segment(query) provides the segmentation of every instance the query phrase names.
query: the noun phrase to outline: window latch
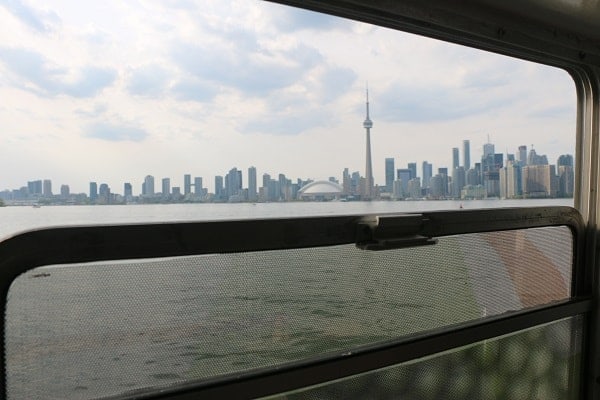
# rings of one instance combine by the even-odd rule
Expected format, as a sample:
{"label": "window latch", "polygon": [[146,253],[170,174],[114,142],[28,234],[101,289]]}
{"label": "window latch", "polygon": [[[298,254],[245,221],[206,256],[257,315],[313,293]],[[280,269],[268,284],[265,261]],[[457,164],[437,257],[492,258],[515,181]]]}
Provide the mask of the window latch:
{"label": "window latch", "polygon": [[405,215],[371,216],[363,218],[358,224],[356,243],[357,247],[364,250],[383,250],[404,248],[436,244],[438,240],[429,236],[423,234],[426,225],[429,220],[421,214],[409,214]]}

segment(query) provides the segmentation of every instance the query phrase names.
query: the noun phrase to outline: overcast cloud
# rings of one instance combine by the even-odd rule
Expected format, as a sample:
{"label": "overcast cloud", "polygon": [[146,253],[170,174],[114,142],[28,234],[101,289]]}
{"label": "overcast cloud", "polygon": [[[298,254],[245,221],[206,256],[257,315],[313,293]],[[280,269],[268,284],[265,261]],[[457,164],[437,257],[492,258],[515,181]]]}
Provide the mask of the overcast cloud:
{"label": "overcast cloud", "polygon": [[221,1],[89,2],[26,0],[0,0],[0,96],[3,100],[0,110],[0,190],[20,188],[30,180],[52,179],[56,186],[70,183],[72,192],[86,192],[90,180],[107,183],[118,193],[125,182],[133,182],[135,194],[146,174],[172,178],[172,186],[181,186],[184,173],[202,177],[211,191],[215,175],[223,175],[234,166],[243,170],[256,165],[259,175],[285,173],[289,178],[322,179],[332,176],[340,178],[343,168],[364,173],[364,146],[365,90],[368,82],[371,109],[373,165],[376,183],[383,184],[384,157],[395,157],[397,169],[411,162],[433,161],[434,169],[451,165],[451,147],[461,147],[463,138],[471,141],[471,160],[477,160],[488,135],[498,151],[515,152],[519,144],[533,145],[553,163],[559,155],[575,151],[575,88],[565,71],[385,29],[265,2],[239,1],[229,3]]}

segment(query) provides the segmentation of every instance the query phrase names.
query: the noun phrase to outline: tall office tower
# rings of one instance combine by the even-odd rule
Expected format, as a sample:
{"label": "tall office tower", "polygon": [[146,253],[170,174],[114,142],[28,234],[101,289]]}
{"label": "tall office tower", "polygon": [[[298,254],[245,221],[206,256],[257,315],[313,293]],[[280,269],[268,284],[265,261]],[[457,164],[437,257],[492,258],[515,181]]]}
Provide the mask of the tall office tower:
{"label": "tall office tower", "polygon": [[373,186],[374,186],[372,170],[371,151],[370,134],[370,130],[374,123],[370,120],[369,110],[368,89],[367,87],[366,96],[366,118],[363,123],[363,127],[365,128],[366,132],[366,156],[365,179],[365,188],[364,195],[365,199],[372,199],[373,195]]}
{"label": "tall office tower", "polygon": [[558,183],[559,178],[556,175],[556,169],[554,165],[549,165],[529,165],[522,168],[522,186],[523,196],[528,198],[543,197],[556,197],[558,190]]}
{"label": "tall office tower", "polygon": [[132,196],[132,187],[131,183],[126,182],[125,184],[124,182],[124,196],[127,198],[131,198]]}
{"label": "tall office tower", "polygon": [[430,189],[429,196],[436,199],[441,198],[445,196],[444,183],[445,179],[443,175],[439,174],[437,174],[430,179]]}
{"label": "tall office tower", "polygon": [[459,149],[455,147],[456,148],[452,148],[452,171],[454,171],[459,165]]}
{"label": "tall office tower", "polygon": [[408,197],[412,199],[421,199],[422,197],[422,190],[420,178],[411,178],[408,184]]}
{"label": "tall office tower", "polygon": [[268,188],[269,184],[269,183],[271,179],[270,175],[266,173],[264,173],[262,177],[262,187],[264,188]]}
{"label": "tall office tower", "polygon": [[527,146],[523,145],[522,145],[518,147],[518,157],[517,161],[518,161],[520,166],[523,166],[527,165]]}
{"label": "tall office tower", "polygon": [[89,197],[91,202],[95,202],[97,200],[98,196],[98,187],[96,182],[90,182],[89,187]]}
{"label": "tall office tower", "polygon": [[202,177],[195,177],[194,180],[194,194],[197,195],[203,195],[203,181]]}
{"label": "tall office tower", "polygon": [[42,182],[41,180],[38,180],[34,181],[28,181],[27,187],[30,195],[41,195],[42,193]]}
{"label": "tall office tower", "polygon": [[470,141],[468,140],[463,140],[463,164],[465,171],[467,171],[471,168],[470,163]]}
{"label": "tall office tower", "polygon": [[385,158],[385,172],[386,192],[391,194],[393,190],[394,174],[395,169],[394,164],[394,158]]}
{"label": "tall office tower", "polygon": [[64,199],[64,197],[68,197],[70,194],[70,189],[69,185],[66,185],[62,184],[60,190],[61,195]]}
{"label": "tall office tower", "polygon": [[560,156],[559,157],[557,160],[557,167],[560,166],[569,166],[573,167],[573,156],[569,154],[565,154]]}
{"label": "tall office tower", "polygon": [[548,160],[546,155],[538,155],[534,149],[532,148],[529,153],[527,159],[527,165],[545,165],[549,164]]}
{"label": "tall office tower", "polygon": [[168,196],[170,195],[171,187],[170,182],[170,178],[163,178],[162,181],[162,195],[163,197]]}
{"label": "tall office tower", "polygon": [[228,173],[225,177],[225,195],[224,199],[229,200],[231,196],[236,196],[240,194],[242,187],[242,176],[241,171],[234,167]]}
{"label": "tall office tower", "polygon": [[480,168],[481,167],[477,166],[475,168],[469,169],[466,173],[466,185],[468,185],[475,186],[480,184]]}
{"label": "tall office tower", "polygon": [[427,162],[428,161],[423,161],[422,166],[422,185],[425,189],[430,187],[430,181],[433,175],[432,174],[432,164]]}
{"label": "tall office tower", "polygon": [[248,168],[248,200],[253,202],[257,200],[257,176],[256,167],[252,166]]}
{"label": "tall office tower", "polygon": [[397,172],[397,180],[401,181],[401,196],[403,197],[407,197],[409,192],[408,188],[408,184],[411,179],[411,170],[407,168],[405,169],[398,169]]}
{"label": "tall office tower", "polygon": [[154,177],[150,175],[147,175],[144,180],[144,186],[143,184],[144,189],[145,189],[143,194],[146,195],[153,195],[155,194],[154,183]]}
{"label": "tall office tower", "polygon": [[224,192],[223,185],[224,180],[222,176],[215,176],[215,198],[218,200],[223,200],[224,196],[223,193]]}
{"label": "tall office tower", "polygon": [[46,196],[52,196],[52,185],[51,180],[46,179],[44,180],[43,181],[43,195]]}
{"label": "tall office tower", "polygon": [[462,190],[466,184],[465,173],[464,167],[458,166],[452,170],[452,191],[451,195],[455,198],[460,198]]}
{"label": "tall office tower", "polygon": [[288,180],[285,175],[285,174],[280,173],[279,175],[278,173],[278,198],[284,200],[285,200],[286,196],[287,188],[288,184]]}
{"label": "tall office tower", "polygon": [[111,199],[111,194],[109,186],[105,183],[102,183],[99,187],[99,193],[98,199],[101,203],[105,204],[109,204]]}
{"label": "tall office tower", "polygon": [[[189,174],[185,174],[184,177],[184,195],[187,195],[191,193],[191,175]],[[165,192],[162,193],[165,194]]]}
{"label": "tall office tower", "polygon": [[441,188],[442,192],[442,196],[446,196],[448,194],[449,188],[449,182],[448,169],[446,168],[438,168],[438,176],[439,174],[442,180],[442,186]]}
{"label": "tall office tower", "polygon": [[410,179],[414,179],[417,178],[417,164],[415,163],[408,163],[407,166],[407,170],[408,168],[411,172],[411,174]]}
{"label": "tall office tower", "polygon": [[343,195],[347,195],[351,194],[351,179],[350,175],[349,170],[348,168],[344,168],[343,173],[342,185],[343,187]]}
{"label": "tall office tower", "polygon": [[483,154],[482,158],[485,158],[495,153],[495,148],[494,144],[487,142],[489,143],[487,143],[483,145]]}
{"label": "tall office tower", "polygon": [[574,191],[574,171],[572,166],[568,165],[557,165],[558,181],[558,191],[557,196],[562,197],[573,197]]}

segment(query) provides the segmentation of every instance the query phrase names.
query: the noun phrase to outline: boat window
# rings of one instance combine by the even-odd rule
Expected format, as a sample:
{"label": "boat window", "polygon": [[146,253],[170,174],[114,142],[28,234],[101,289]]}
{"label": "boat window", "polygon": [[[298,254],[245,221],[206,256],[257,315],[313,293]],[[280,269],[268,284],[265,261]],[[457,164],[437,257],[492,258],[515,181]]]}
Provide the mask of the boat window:
{"label": "boat window", "polygon": [[[567,301],[572,297],[574,240],[569,226],[546,227],[440,237],[435,245],[382,251],[361,250],[352,244],[296,249],[192,256],[150,260],[140,260],[44,266],[27,271],[14,281],[8,293],[5,337],[8,398],[33,398],[48,394],[55,398],[94,398],[155,390],[304,361],[349,352],[454,325]],[[568,343],[558,348],[541,345],[540,351],[556,352],[571,351]],[[575,367],[575,361],[554,366],[560,374]],[[470,355],[470,349],[458,353]],[[571,353],[564,354],[565,363]]]}
{"label": "boat window", "polygon": [[[17,2],[0,5],[0,22],[11,34],[0,36],[0,98],[11,99],[0,107],[4,143],[0,148],[0,170],[5,171],[0,186],[2,204],[26,209],[3,208],[0,238],[30,228],[68,224],[198,220],[419,211],[441,209],[573,205],[576,94],[572,79],[564,70],[372,25],[264,2],[244,1],[208,1],[81,4]],[[107,208],[114,204],[127,204],[125,208]],[[55,205],[78,205],[82,207],[48,207]]]}
{"label": "boat window", "polygon": [[371,398],[406,398],[459,400],[476,398],[495,399],[524,399],[541,398],[550,400],[573,399],[579,398],[579,385],[581,381],[581,365],[577,360],[582,356],[583,334],[583,317],[577,316],[490,340],[485,341],[444,353],[322,385],[270,397],[270,400]]}

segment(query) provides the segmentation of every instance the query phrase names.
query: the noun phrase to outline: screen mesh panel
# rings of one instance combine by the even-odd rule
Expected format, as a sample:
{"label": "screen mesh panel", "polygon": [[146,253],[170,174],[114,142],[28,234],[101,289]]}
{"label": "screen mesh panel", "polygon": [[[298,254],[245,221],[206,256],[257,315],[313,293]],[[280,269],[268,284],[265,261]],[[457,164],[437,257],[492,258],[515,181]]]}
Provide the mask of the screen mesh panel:
{"label": "screen mesh panel", "polygon": [[9,290],[6,319],[7,378],[9,398],[93,398],[184,383],[224,374],[299,360],[328,352],[344,350],[421,331],[569,298],[572,263],[572,236],[568,227],[554,227],[445,237],[432,246],[375,252],[358,250],[354,245],[161,259],[52,266],[34,269],[18,278]]}
{"label": "screen mesh panel", "polygon": [[554,322],[546,325],[421,359],[318,386],[276,396],[270,396],[270,400],[283,399],[287,400],[348,399],[456,400],[475,399],[497,400],[518,399],[566,400],[579,398],[579,382],[582,339],[583,317],[578,316]]}

